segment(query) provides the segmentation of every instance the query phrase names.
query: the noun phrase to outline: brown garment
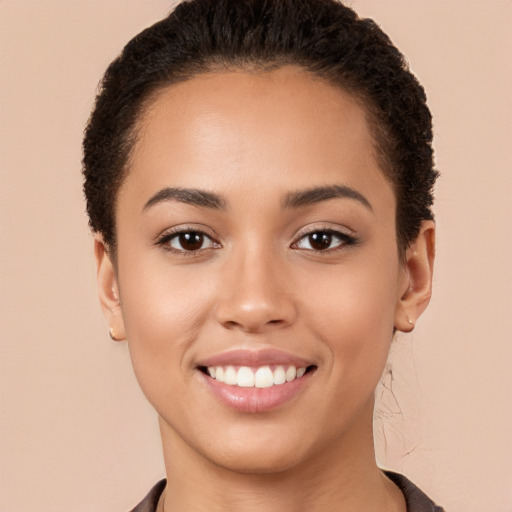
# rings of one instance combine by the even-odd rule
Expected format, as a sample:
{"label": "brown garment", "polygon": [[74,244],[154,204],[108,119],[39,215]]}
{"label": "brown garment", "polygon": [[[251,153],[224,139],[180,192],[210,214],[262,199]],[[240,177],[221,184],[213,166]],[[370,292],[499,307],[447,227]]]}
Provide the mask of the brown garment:
{"label": "brown garment", "polygon": [[434,504],[434,502],[416,486],[414,484],[401,474],[385,471],[386,476],[398,486],[404,495],[407,507],[407,512],[444,512],[444,509]]}
{"label": "brown garment", "polygon": [[[396,473],[386,471],[385,474],[391,480],[400,488],[404,495],[407,506],[407,512],[444,512],[442,508],[436,505],[417,487],[404,476]],[[156,512],[156,508],[160,497],[166,485],[165,479],[158,482],[151,490],[141,503],[134,508],[131,512]]]}

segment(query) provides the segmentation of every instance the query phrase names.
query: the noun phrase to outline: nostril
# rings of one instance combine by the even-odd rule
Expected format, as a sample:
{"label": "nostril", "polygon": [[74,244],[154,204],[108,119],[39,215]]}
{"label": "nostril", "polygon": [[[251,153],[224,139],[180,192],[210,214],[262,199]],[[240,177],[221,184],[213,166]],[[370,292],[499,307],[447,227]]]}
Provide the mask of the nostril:
{"label": "nostril", "polygon": [[258,332],[265,329],[265,327],[274,326],[278,327],[287,323],[282,319],[266,320],[259,318],[252,318],[248,317],[240,321],[232,320],[228,320],[223,323],[224,327],[230,329],[234,329],[241,330],[245,332]]}
{"label": "nostril", "polygon": [[241,327],[239,323],[235,321],[230,320],[225,322],[225,326],[228,328],[237,328]]}
{"label": "nostril", "polygon": [[235,300],[235,297],[221,301],[215,311],[216,319],[223,327],[233,330],[240,330],[244,332],[261,332],[271,329],[278,329],[293,323],[296,313],[294,305],[289,301],[276,302],[264,301]]}

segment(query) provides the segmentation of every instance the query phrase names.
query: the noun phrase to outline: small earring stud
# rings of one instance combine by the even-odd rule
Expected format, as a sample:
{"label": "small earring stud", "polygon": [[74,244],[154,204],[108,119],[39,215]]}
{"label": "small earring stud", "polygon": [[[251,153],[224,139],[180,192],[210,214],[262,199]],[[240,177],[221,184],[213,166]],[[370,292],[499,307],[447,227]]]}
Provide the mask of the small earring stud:
{"label": "small earring stud", "polygon": [[120,341],[124,341],[122,340],[124,339],[118,338],[115,336],[115,332],[113,328],[110,328],[109,331],[109,336],[112,340],[117,342]]}

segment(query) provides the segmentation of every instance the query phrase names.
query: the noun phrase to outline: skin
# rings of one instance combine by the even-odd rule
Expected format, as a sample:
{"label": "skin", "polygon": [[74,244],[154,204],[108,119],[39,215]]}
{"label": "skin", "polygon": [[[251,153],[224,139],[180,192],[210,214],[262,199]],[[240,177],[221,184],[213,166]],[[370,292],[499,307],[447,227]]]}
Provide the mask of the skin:
{"label": "skin", "polygon": [[[406,511],[400,491],[378,470],[374,457],[372,419],[375,388],[385,366],[394,329],[409,332],[430,299],[434,245],[434,223],[425,220],[416,241],[407,249],[404,261],[400,258],[396,240],[394,191],[378,165],[364,107],[343,90],[314,78],[304,70],[292,66],[265,73],[231,72],[205,74],[161,91],[142,117],[128,175],[119,192],[116,216],[118,239],[117,261],[113,262],[99,235],[95,242],[100,300],[109,323],[118,338],[127,338],[135,373],[145,394],[158,413],[167,472],[166,510],[307,511],[327,510]],[[296,398],[275,410],[258,413],[237,412],[219,401],[206,387],[197,362],[234,348],[256,350],[274,347],[312,362],[317,368]],[[199,206],[170,198],[145,206],[152,197],[167,186],[201,190],[220,195],[224,208]],[[364,198],[336,197],[294,207],[282,205],[293,192],[334,185],[351,188]],[[195,251],[180,249],[178,238],[173,239],[174,252],[157,240],[174,228],[205,231],[207,242]],[[307,233],[332,230],[353,236],[354,244],[336,236],[327,250],[313,250]]]}

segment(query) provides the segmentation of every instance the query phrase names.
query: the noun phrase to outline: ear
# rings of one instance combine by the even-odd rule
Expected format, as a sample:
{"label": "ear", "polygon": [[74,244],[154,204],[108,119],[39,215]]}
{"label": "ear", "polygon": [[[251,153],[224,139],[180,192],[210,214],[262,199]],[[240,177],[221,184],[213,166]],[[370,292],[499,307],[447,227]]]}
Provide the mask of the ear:
{"label": "ear", "polygon": [[125,329],[121,306],[116,270],[113,263],[107,246],[100,235],[96,235],[94,239],[94,251],[97,269],[97,279],[98,293],[101,306],[110,328],[109,334],[112,339],[116,341],[121,341],[126,339]]}
{"label": "ear", "polygon": [[414,328],[416,321],[426,308],[431,298],[433,267],[435,252],[435,222],[427,220],[422,222],[417,239],[407,247],[401,280],[401,295],[397,303],[395,314],[395,328],[403,332],[411,332]]}

